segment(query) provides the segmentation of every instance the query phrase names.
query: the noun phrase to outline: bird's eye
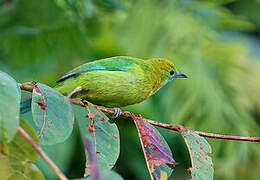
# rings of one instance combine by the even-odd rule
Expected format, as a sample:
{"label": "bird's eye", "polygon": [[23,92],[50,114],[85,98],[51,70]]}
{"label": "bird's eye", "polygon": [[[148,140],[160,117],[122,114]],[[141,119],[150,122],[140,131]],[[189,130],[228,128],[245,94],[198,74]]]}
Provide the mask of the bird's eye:
{"label": "bird's eye", "polygon": [[174,75],[175,72],[172,70],[170,71],[170,75]]}

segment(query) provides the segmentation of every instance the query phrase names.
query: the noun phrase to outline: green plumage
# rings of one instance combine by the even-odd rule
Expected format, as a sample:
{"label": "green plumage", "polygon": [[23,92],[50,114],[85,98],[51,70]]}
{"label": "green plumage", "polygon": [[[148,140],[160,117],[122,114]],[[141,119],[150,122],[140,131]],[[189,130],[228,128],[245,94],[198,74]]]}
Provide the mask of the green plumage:
{"label": "green plumage", "polygon": [[[121,107],[142,102],[143,101],[153,94],[163,86],[178,76],[178,73],[174,72],[174,66],[172,62],[166,59],[158,58],[156,59],[144,60],[136,58],[119,56],[121,57],[115,57],[99,60],[84,64],[72,70],[58,80],[57,90],[64,95],[68,95],[69,94],[78,87],[83,87],[82,91],[73,94],[72,98],[82,98],[95,104],[110,107]],[[172,70],[175,74],[170,74]],[[180,78],[180,74],[186,76],[180,73],[179,74]]]}

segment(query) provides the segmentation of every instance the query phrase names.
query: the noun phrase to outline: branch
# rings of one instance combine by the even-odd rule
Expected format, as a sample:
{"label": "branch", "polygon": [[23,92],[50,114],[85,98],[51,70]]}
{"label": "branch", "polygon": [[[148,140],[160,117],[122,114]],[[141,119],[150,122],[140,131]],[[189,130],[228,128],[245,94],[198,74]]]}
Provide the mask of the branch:
{"label": "branch", "polygon": [[[203,132],[194,130],[194,132],[200,135],[201,136],[209,138],[221,139],[232,140],[245,141],[256,142],[260,142],[260,137],[254,137],[234,136],[226,135],[211,133]],[[175,131],[179,131],[187,129],[185,127],[177,124],[167,124],[144,118],[145,121],[156,126],[168,129]],[[95,108],[102,111],[102,112],[110,114],[114,114],[115,110],[112,108],[103,107],[103,106],[94,105]],[[31,85],[35,82],[31,82],[27,83],[19,84],[19,85],[22,90],[29,91],[31,92],[33,89],[33,87],[28,87],[28,85]],[[81,99],[71,99],[71,103],[85,107],[85,106]],[[132,120],[131,115],[133,113],[126,111],[125,110],[120,116],[120,117],[130,119]]]}
{"label": "branch", "polygon": [[[201,136],[209,138],[221,139],[232,140],[245,141],[256,142],[260,142],[260,137],[252,137],[236,136],[224,135],[220,134],[210,133],[198,131],[192,130],[196,133]],[[143,118],[145,121],[153,125],[164,128],[169,129],[175,131],[181,131],[187,129],[183,126],[178,124],[169,124],[163,123],[148,119],[144,118]],[[110,115],[114,114],[115,110],[112,108],[102,107],[104,106],[93,105],[93,107],[105,113],[112,114]],[[134,114],[131,112],[125,111],[124,110],[120,116],[120,117],[130,119],[132,120],[132,118],[131,114]],[[72,99],[71,103],[79,105],[84,107],[84,104],[78,99]]]}
{"label": "branch", "polygon": [[18,133],[22,135],[32,146],[35,150],[43,159],[49,166],[54,172],[61,180],[68,180],[65,176],[61,171],[52,161],[42,150],[39,145],[35,143],[31,137],[20,127],[18,129]]}
{"label": "branch", "polygon": [[[218,139],[235,140],[242,141],[259,142],[260,142],[260,137],[254,137],[236,136],[226,135],[211,133],[204,132],[193,130],[191,131],[193,131],[199,135],[204,137]],[[147,122],[156,126],[172,130],[177,131],[185,130],[186,128],[183,126],[176,124],[168,124],[162,123],[147,119]]]}
{"label": "branch", "polygon": [[28,82],[24,83],[20,84],[22,83],[18,83],[18,86],[23,90],[31,92],[33,91],[33,85],[36,83],[34,82]]}

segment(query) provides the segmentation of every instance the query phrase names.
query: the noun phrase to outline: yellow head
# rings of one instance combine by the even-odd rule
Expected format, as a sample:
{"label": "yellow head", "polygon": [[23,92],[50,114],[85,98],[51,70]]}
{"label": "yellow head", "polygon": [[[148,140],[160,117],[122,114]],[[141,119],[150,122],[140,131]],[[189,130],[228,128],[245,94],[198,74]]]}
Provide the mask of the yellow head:
{"label": "yellow head", "polygon": [[153,58],[155,59],[150,59],[149,62],[152,65],[154,73],[156,74],[156,77],[157,81],[161,82],[161,86],[162,86],[173,80],[177,78],[187,78],[187,76],[181,72],[177,72],[174,65],[170,60],[163,58]]}

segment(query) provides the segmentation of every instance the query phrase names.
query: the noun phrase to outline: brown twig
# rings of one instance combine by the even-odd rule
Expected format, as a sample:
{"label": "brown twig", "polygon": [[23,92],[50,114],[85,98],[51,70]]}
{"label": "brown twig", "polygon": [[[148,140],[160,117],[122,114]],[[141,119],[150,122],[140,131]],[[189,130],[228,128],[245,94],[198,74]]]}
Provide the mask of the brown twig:
{"label": "brown twig", "polygon": [[[220,134],[210,133],[198,131],[193,131],[195,132],[201,136],[209,138],[221,139],[232,140],[245,141],[256,142],[260,142],[260,137],[254,137],[236,136],[224,135]],[[172,130],[177,131],[179,131],[183,129],[187,129],[185,127],[177,124],[168,124],[159,122],[144,118],[145,121],[156,126]],[[114,114],[115,110],[113,108],[109,108],[101,106],[94,105],[94,107],[102,111],[103,112],[110,114]],[[19,84],[19,85],[22,90],[28,91],[32,91],[33,87],[31,87],[25,86],[29,84],[28,83]],[[121,117],[133,120],[132,119],[131,116],[131,112],[125,111],[124,110],[120,116]],[[85,107],[84,103],[79,99],[71,99],[71,103],[79,105]]]}
{"label": "brown twig", "polygon": [[61,180],[68,180],[68,178],[66,178],[66,177],[61,171],[52,161],[42,150],[39,145],[35,143],[31,137],[20,127],[18,127],[18,133],[22,135],[32,146],[35,150],[49,166],[54,172]]}
{"label": "brown twig", "polygon": [[[232,140],[245,141],[256,142],[260,142],[260,137],[254,137],[236,136],[224,135],[220,134],[210,133],[198,131],[193,131],[201,136],[209,138],[221,139]],[[148,119],[144,118],[145,121],[156,126],[172,130],[176,131],[180,131],[181,130],[186,129],[184,126],[176,124],[169,124],[163,123]],[[110,114],[114,114],[114,109],[101,106],[94,105],[93,107],[94,107],[102,111],[103,112]],[[132,119],[131,114],[131,112],[125,111],[123,111],[121,115],[121,117],[129,119]],[[77,99],[76,101],[72,101],[72,103],[79,105],[83,105]]]}
{"label": "brown twig", "polygon": [[[245,141],[256,142],[260,142],[260,137],[254,137],[236,136],[226,135],[211,133],[204,132],[193,130],[196,133],[201,136],[209,138],[221,139],[232,140]],[[186,128],[180,125],[174,124],[168,124],[162,123],[147,119],[147,122],[156,126],[172,130],[177,131],[179,131]]]}
{"label": "brown twig", "polygon": [[34,82],[28,82],[24,83],[20,84],[22,83],[18,83],[18,86],[23,90],[31,92],[33,91],[33,85],[36,83]]}

